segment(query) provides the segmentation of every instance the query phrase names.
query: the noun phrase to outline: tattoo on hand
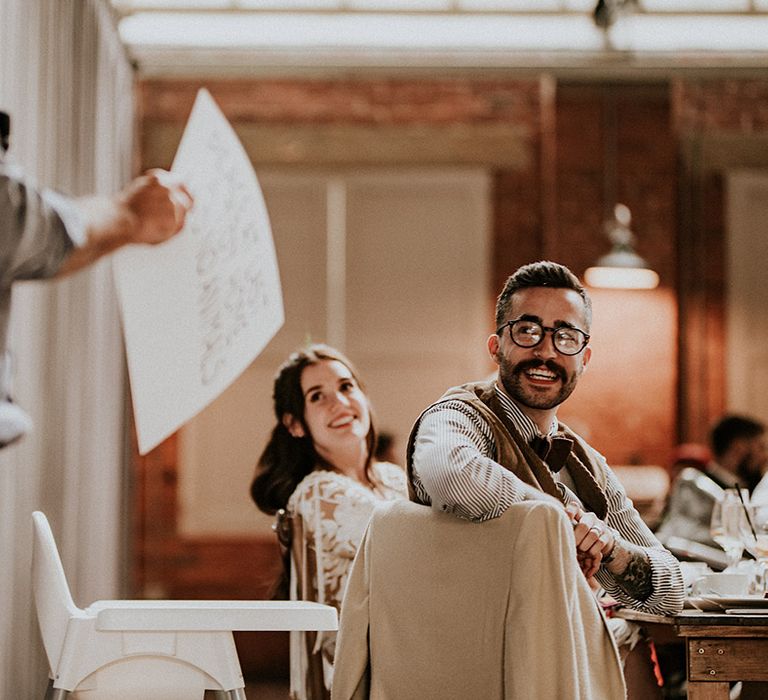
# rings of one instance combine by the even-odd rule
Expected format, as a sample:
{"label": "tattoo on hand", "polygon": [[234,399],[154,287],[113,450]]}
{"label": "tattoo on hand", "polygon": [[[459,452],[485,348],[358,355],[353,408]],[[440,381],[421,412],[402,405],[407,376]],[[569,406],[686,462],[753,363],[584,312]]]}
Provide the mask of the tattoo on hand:
{"label": "tattoo on hand", "polygon": [[650,562],[646,554],[633,548],[628,552],[629,556],[629,561],[625,569],[620,573],[614,573],[614,579],[621,589],[633,598],[637,600],[647,600],[651,595],[653,591],[652,578],[652,570]]}

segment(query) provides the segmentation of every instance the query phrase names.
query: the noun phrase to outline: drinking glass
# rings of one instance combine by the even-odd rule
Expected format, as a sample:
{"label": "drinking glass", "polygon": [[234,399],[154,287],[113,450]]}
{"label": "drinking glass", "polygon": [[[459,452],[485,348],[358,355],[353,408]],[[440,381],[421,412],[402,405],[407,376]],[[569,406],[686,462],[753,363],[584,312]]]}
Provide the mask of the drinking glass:
{"label": "drinking glass", "polygon": [[[710,533],[713,540],[725,551],[728,564],[725,571],[735,571],[738,563],[741,559],[744,550],[743,531],[746,520],[743,506],[738,493],[735,489],[725,489],[723,499],[714,503],[710,525]],[[748,494],[744,489],[743,493],[748,499]]]}
{"label": "drinking glass", "polygon": [[768,590],[768,503],[757,503],[748,505],[746,510],[749,520],[745,517],[741,527],[742,542],[747,550],[757,561],[756,592],[763,594]]}

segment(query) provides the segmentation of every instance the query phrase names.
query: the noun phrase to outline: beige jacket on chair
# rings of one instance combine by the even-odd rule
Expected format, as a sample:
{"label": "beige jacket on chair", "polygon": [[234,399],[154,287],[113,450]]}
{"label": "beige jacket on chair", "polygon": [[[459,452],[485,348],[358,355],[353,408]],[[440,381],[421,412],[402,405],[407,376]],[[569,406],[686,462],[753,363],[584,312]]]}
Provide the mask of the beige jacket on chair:
{"label": "beige jacket on chair", "polygon": [[332,700],[498,700],[622,700],[626,694],[618,652],[597,603],[577,565],[572,528],[561,508],[543,502],[533,501],[512,505],[502,517],[481,523],[470,522],[409,502],[398,502],[376,509],[355,560],[342,607],[332,692]]}

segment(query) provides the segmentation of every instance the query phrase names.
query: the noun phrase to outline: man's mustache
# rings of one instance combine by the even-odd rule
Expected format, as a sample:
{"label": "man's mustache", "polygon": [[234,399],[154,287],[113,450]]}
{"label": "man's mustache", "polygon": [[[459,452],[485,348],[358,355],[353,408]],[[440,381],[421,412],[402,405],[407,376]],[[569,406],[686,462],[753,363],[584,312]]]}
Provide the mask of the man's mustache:
{"label": "man's mustache", "polygon": [[553,360],[544,361],[532,359],[534,360],[526,360],[522,361],[515,366],[513,372],[517,375],[529,370],[543,367],[557,375],[564,384],[568,378],[567,371]]}

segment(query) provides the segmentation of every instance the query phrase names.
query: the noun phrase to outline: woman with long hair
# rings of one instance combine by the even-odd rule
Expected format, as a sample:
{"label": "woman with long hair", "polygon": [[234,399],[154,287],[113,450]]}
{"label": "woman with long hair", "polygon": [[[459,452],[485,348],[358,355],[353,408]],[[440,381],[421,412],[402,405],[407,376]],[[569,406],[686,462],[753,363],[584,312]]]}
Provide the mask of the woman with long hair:
{"label": "woman with long hair", "polygon": [[[258,462],[256,474],[251,486],[251,495],[259,509],[269,514],[286,511],[293,525],[293,551],[300,550],[291,567],[291,597],[308,598],[340,608],[349,570],[371,514],[378,502],[406,497],[406,483],[404,471],[396,465],[375,460],[376,433],[369,400],[352,364],[342,353],[326,345],[315,344],[292,354],[279,369],[274,384],[273,401],[277,421],[270,439]],[[291,647],[291,697],[313,699],[318,696],[307,676],[307,652],[298,635],[294,635]],[[336,634],[320,635],[315,651],[321,652],[324,689],[330,689]],[[296,571],[297,560],[304,571]]]}

